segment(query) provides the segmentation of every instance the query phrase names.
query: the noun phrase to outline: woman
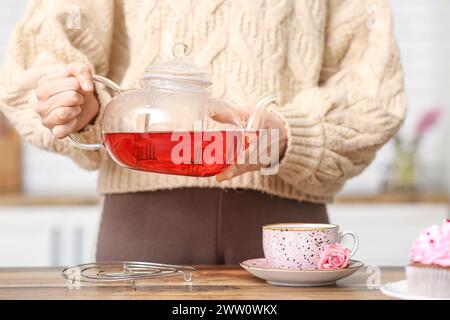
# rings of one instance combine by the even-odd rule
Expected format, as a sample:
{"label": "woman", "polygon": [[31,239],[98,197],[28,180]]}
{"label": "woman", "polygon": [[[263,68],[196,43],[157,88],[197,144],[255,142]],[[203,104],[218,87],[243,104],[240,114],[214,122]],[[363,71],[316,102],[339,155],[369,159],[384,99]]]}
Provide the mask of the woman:
{"label": "woman", "polygon": [[[37,146],[69,156],[84,169],[99,169],[98,191],[105,196],[97,250],[97,260],[141,260],[171,263],[234,264],[242,259],[262,256],[261,241],[261,225],[275,222],[328,222],[325,203],[330,202],[348,179],[357,175],[372,161],[377,150],[396,133],[405,116],[405,103],[399,55],[393,33],[393,24],[387,0],[247,1],[139,1],[85,0],[73,1],[70,7],[61,1],[31,1],[24,17],[18,24],[11,38],[1,79],[1,108],[23,137]],[[127,88],[141,86],[145,67],[157,61],[168,60],[172,44],[182,41],[190,45],[197,63],[208,69],[214,77],[213,96],[224,99],[245,111],[258,96],[277,90],[281,102],[269,115],[266,126],[280,130],[280,163],[277,175],[263,176],[253,167],[244,166],[232,167],[215,178],[195,178],[136,172],[119,167],[102,152],[83,151],[73,147],[66,137],[76,131],[85,142],[98,142],[100,138],[99,117],[111,97],[105,88],[93,84],[92,73],[107,76]]]}

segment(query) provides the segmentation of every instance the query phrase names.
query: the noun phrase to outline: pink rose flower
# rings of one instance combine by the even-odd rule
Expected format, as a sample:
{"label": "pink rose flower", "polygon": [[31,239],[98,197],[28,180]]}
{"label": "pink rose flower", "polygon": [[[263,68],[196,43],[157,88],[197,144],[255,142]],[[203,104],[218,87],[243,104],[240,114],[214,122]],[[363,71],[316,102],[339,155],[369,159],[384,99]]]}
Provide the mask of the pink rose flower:
{"label": "pink rose flower", "polygon": [[335,244],[330,244],[325,246],[324,250],[321,254],[318,264],[318,268],[322,270],[330,270],[346,268],[349,262],[350,250],[342,245],[338,243],[333,243]]}
{"label": "pink rose flower", "polygon": [[417,126],[416,132],[419,138],[423,136],[430,129],[436,124],[442,112],[442,109],[438,107],[434,107],[427,111],[422,117],[419,122]]}

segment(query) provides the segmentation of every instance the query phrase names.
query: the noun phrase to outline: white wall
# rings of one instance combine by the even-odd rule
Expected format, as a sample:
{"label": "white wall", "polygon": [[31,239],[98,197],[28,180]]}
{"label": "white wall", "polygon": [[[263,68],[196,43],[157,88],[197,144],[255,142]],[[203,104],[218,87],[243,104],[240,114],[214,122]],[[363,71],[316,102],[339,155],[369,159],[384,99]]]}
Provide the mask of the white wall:
{"label": "white wall", "polygon": [[[450,26],[450,0],[391,0],[395,17],[397,35],[402,56],[405,74],[405,80],[409,103],[409,114],[402,132],[410,134],[420,114],[430,105],[442,105],[446,110],[446,116],[436,129],[425,139],[421,154],[425,186],[432,188],[441,188],[447,184],[450,176],[447,164],[450,157],[449,146],[450,121],[448,114],[450,107],[450,84],[448,80],[450,72],[450,38],[447,33]],[[73,192],[92,193],[95,189],[96,174],[86,172],[78,168],[68,159],[39,150],[25,143],[24,148],[24,182],[25,190],[33,193],[40,192],[69,193]],[[348,182],[345,192],[374,192],[379,189],[391,157],[391,146],[387,145],[382,150],[376,160],[364,174]],[[2,61],[5,43],[15,21],[21,16],[27,0],[3,0],[0,15],[0,57]]]}
{"label": "white wall", "polygon": [[[36,194],[42,193],[63,194],[69,194],[76,192],[79,194],[95,194],[97,172],[88,172],[79,168],[69,159],[63,156],[50,153],[36,148],[28,143],[24,142],[23,147],[23,179],[24,191]],[[27,0],[4,0],[1,5],[0,16],[0,58],[2,66],[6,42],[15,23],[23,14]]]}
{"label": "white wall", "polygon": [[[0,267],[21,266],[43,266],[70,265],[94,261],[95,246],[100,217],[100,208],[96,206],[12,207],[0,207]],[[343,231],[352,231],[358,235],[359,241],[359,248],[353,259],[362,261],[368,266],[402,266],[407,264],[409,260],[408,256],[410,247],[422,229],[434,224],[440,224],[447,216],[447,206],[442,204],[396,204],[392,205],[382,204],[377,205],[369,204],[339,204],[329,207],[329,214],[331,222],[340,225]],[[348,239],[344,239],[343,244],[351,248],[352,242]]]}
{"label": "white wall", "polygon": [[[423,186],[428,188],[437,189],[448,188],[450,154],[448,150],[450,146],[448,137],[450,132],[450,80],[450,37],[447,33],[450,29],[450,0],[434,0],[430,1],[416,0],[391,0],[391,5],[394,15],[397,39],[401,53],[408,103],[408,116],[400,133],[409,135],[413,132],[418,119],[427,108],[436,105],[441,106],[445,109],[444,117],[435,129],[424,139],[420,155],[422,166]],[[346,191],[356,192],[364,190],[376,190],[384,176],[392,154],[392,146],[389,144],[382,149],[374,163],[360,176],[350,181],[346,187]]]}
{"label": "white wall", "polygon": [[56,206],[16,207],[0,206],[0,267],[17,266],[54,266],[71,265],[95,261],[95,249],[100,217],[100,208],[96,206]]}

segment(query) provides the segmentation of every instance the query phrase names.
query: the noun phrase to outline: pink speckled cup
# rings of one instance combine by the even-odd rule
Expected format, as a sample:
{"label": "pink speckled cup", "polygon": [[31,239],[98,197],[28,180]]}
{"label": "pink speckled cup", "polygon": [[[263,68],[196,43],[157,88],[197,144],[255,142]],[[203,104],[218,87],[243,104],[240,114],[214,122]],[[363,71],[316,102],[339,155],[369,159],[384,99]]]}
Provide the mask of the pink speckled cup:
{"label": "pink speckled cup", "polygon": [[326,245],[341,242],[344,236],[352,236],[354,243],[352,250],[351,248],[350,256],[354,255],[358,247],[358,238],[352,231],[341,232],[338,225],[328,224],[300,223],[282,223],[263,226],[263,248],[266,261],[271,267],[278,268],[308,270],[317,270],[320,256]]}

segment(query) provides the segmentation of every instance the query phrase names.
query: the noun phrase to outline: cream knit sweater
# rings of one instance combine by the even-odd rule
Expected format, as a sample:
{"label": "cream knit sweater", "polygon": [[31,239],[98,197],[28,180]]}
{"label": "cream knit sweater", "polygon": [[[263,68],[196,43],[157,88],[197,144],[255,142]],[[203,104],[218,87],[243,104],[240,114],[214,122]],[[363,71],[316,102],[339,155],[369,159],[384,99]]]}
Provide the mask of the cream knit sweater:
{"label": "cream knit sweater", "polygon": [[[329,202],[348,179],[359,174],[374,158],[376,151],[396,133],[405,116],[405,100],[399,55],[393,32],[393,23],[387,0],[117,0],[89,0],[69,1],[33,0],[14,31],[8,46],[5,63],[0,78],[0,108],[26,140],[42,148],[67,155],[85,169],[99,169],[98,189],[101,194],[143,191],[195,186],[200,187],[242,188],[257,190],[284,197],[315,202]],[[214,80],[213,95],[240,106],[249,106],[260,96],[276,90],[282,101],[275,112],[285,121],[288,128],[288,147],[276,176],[262,176],[257,172],[249,173],[219,185],[214,178],[197,178],[137,172],[118,167],[104,152],[83,151],[73,147],[67,139],[57,140],[43,127],[30,102],[33,90],[42,76],[57,71],[70,62],[80,61],[89,63],[97,74],[108,76],[125,88],[141,86],[144,69],[152,62],[169,60],[172,45],[179,40],[189,44],[196,62],[211,72]],[[82,138],[90,142],[99,141],[100,131],[98,120],[81,131]],[[105,89],[97,87],[102,110],[110,98]],[[78,22],[76,15],[78,10],[82,14]]]}

